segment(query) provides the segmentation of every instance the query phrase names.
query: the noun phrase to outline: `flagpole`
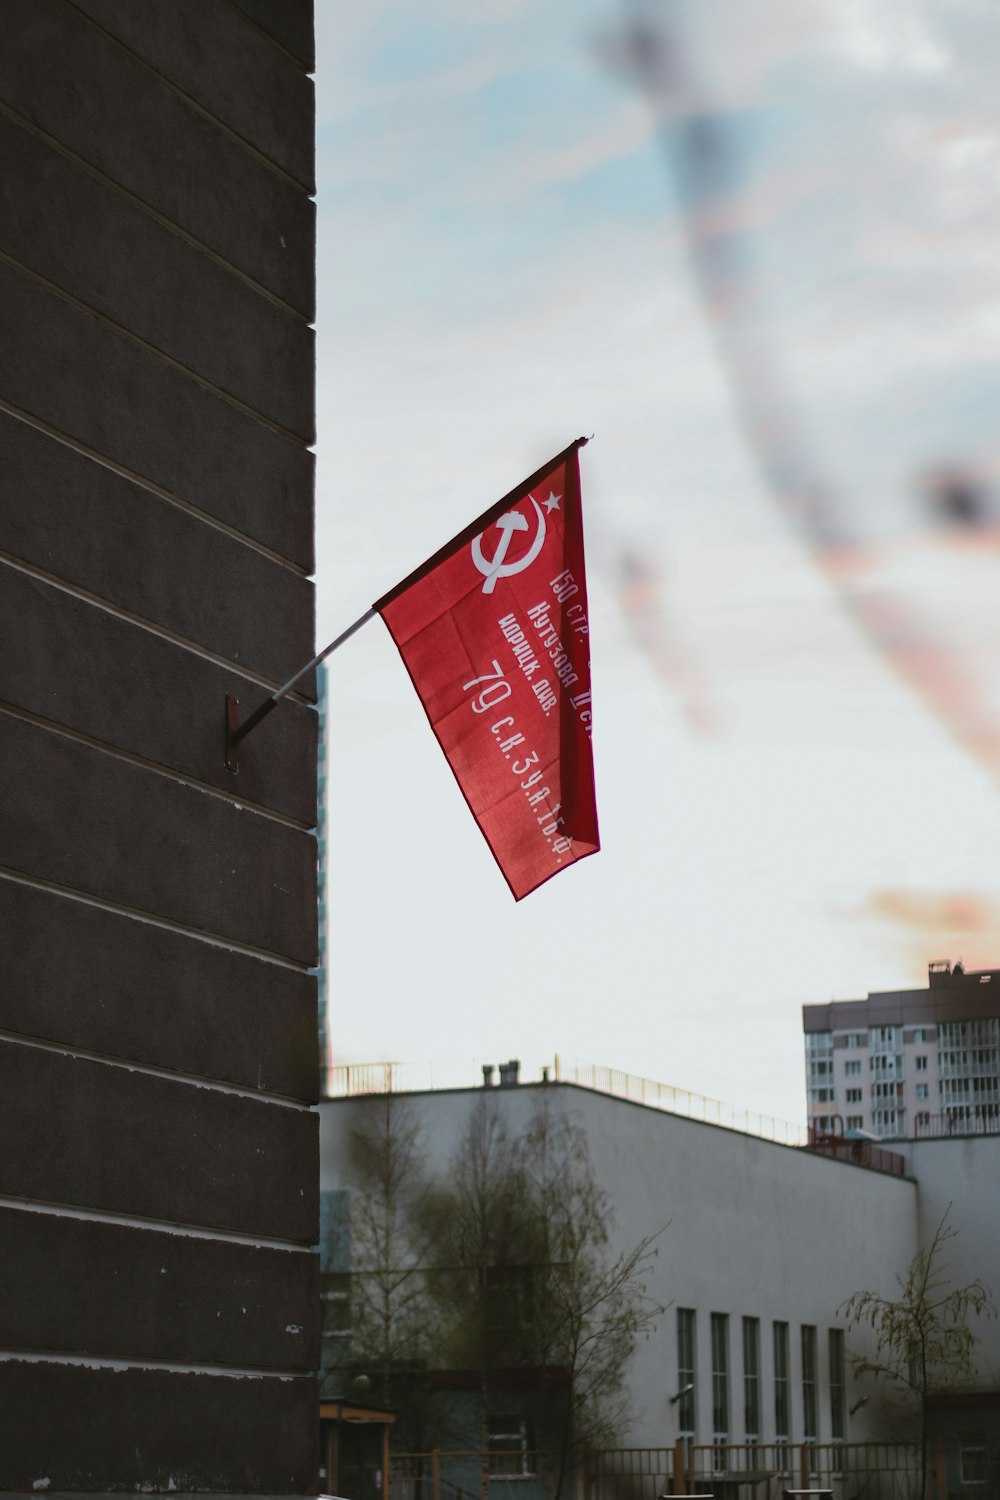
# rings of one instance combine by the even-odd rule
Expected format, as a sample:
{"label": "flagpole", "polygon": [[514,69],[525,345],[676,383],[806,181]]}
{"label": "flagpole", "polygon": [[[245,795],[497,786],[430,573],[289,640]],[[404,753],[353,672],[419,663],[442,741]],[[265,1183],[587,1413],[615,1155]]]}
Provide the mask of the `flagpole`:
{"label": "flagpole", "polygon": [[226,695],[226,769],[232,772],[238,771],[239,765],[236,749],[240,741],[260,724],[277,706],[297,682],[307,675],[350,638],[378,612],[373,605],[316,656],[296,672],[279,688],[241,725],[238,721],[238,703],[233,695]]}

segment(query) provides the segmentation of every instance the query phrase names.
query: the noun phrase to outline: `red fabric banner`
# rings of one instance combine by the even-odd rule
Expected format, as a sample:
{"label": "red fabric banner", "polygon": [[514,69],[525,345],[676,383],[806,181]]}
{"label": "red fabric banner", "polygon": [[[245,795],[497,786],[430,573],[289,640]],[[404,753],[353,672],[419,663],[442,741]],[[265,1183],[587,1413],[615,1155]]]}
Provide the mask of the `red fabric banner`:
{"label": "red fabric banner", "polygon": [[517,901],[561,870],[599,849],[592,752],[589,632],[578,455],[582,438],[510,493],[374,606],[386,622],[461,790]]}

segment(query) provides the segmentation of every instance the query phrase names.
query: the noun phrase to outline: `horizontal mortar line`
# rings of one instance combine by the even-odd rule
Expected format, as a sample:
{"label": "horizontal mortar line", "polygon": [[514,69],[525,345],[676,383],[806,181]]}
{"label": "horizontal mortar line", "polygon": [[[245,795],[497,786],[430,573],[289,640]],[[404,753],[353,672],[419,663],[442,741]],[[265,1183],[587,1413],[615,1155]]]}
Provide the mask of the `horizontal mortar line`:
{"label": "horizontal mortar line", "polygon": [[98,167],[74,151],[59,139],[34,123],[4,101],[0,100],[0,113],[45,143],[75,165],[138,208],[158,224],[213,261],[296,321],[311,326],[314,320],[240,268]]}
{"label": "horizontal mortar line", "polygon": [[[297,832],[311,834],[313,825],[246,800],[235,794],[118,747],[73,728],[8,702],[0,697],[0,715],[5,715],[33,725],[106,755],[218,799],[241,811],[248,811]],[[222,731],[220,727],[220,747],[223,741]]]}
{"label": "horizontal mortar line", "polygon": [[230,1094],[268,1104],[273,1104],[301,1113],[308,1113],[312,1106],[294,1097],[167,1068],[109,1055],[67,1043],[57,1042],[13,1032],[5,1028],[0,1028],[0,1041],[38,1051],[50,1052],[65,1057],[95,1062],[130,1073],[139,1073],[218,1093]]}
{"label": "horizontal mortar line", "polygon": [[301,975],[309,975],[313,970],[309,964],[203,929],[195,928],[162,916],[136,908],[0,864],[0,879],[47,892],[176,933],[224,950],[245,954]]}
{"label": "horizontal mortar line", "polygon": [[[256,671],[242,662],[215,652],[196,641],[89,590],[74,582],[0,548],[0,564],[31,577],[119,619],[217,666],[233,673],[270,693],[281,685],[277,677],[270,677]],[[315,707],[299,690],[291,689],[287,695],[289,699],[305,707]]]}
{"label": "horizontal mortar line", "polygon": [[109,31],[72,0],[66,0],[82,19],[146,72],[166,86],[168,90],[250,155],[273,173],[305,196],[312,197],[315,189],[303,182],[260,148],[178,85],[172,78],[131,48],[126,41]]}
{"label": "horizontal mortar line", "polygon": [[85,301],[25,263],[0,250],[0,260],[69,306],[76,308],[168,367],[182,375],[200,388],[299,448],[312,451],[313,442],[279,423],[258,409],[214,383],[190,366],[182,362],[90,303]]}
{"label": "horizontal mortar line", "polygon": [[236,541],[301,577],[311,577],[310,570],[177,495],[150,479],[128,468],[51,424],[44,419],[0,397],[0,410],[123,478]]}
{"label": "horizontal mortar line", "polygon": [[223,0],[224,4],[272,46],[292,61],[298,69],[308,77],[313,75],[315,71],[315,65],[308,69],[301,59],[238,6],[233,4],[231,0]]}
{"label": "horizontal mortar line", "polygon": [[290,1372],[286,1368],[222,1366],[204,1363],[183,1363],[151,1359],[133,1359],[30,1350],[0,1349],[0,1363],[17,1362],[79,1367],[95,1371],[110,1370],[118,1372],[132,1370],[161,1371],[186,1374],[196,1374],[235,1379],[270,1379],[284,1382],[315,1379],[314,1371]]}
{"label": "horizontal mortar line", "polygon": [[113,1226],[133,1228],[146,1232],[168,1234],[175,1237],[234,1243],[262,1249],[277,1249],[292,1254],[311,1256],[314,1252],[301,1242],[181,1223],[173,1220],[125,1214],[88,1207],[84,1208],[40,1199],[28,1199],[0,1193],[0,1208]]}
{"label": "horizontal mortar line", "polygon": [[[164,641],[241,678],[250,686],[259,687],[269,694],[281,684],[277,675],[265,675],[236,658],[221,655],[199,642],[147,617],[138,614],[115,601],[96,593],[73,581],[52,572],[32,562],[0,548],[0,564],[49,586]],[[317,704],[298,689],[291,688],[285,696],[302,707],[315,708]]]}

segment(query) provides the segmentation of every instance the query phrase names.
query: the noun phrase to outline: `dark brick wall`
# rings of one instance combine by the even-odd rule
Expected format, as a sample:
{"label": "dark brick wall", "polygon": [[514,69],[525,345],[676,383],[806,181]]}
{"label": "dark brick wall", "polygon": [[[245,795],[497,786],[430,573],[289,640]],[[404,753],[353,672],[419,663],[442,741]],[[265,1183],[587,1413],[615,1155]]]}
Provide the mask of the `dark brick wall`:
{"label": "dark brick wall", "polygon": [[248,712],[312,653],[314,207],[313,203],[312,0],[7,0],[0,60],[0,1013],[0,1492],[315,1494],[317,1481],[315,1368],[318,1362],[315,993],[315,711],[296,694],[243,745],[238,776],[225,771],[222,740],[226,692]]}

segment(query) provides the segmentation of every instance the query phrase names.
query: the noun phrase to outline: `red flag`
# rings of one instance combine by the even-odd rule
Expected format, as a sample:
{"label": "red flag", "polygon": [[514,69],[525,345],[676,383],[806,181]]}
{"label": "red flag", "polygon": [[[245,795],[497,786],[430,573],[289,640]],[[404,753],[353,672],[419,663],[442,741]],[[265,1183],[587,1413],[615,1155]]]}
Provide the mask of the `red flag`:
{"label": "red flag", "polygon": [[591,740],[590,650],[578,455],[581,438],[500,501],[374,605],[394,638],[442,750],[516,900],[523,897],[556,873],[599,849]]}

